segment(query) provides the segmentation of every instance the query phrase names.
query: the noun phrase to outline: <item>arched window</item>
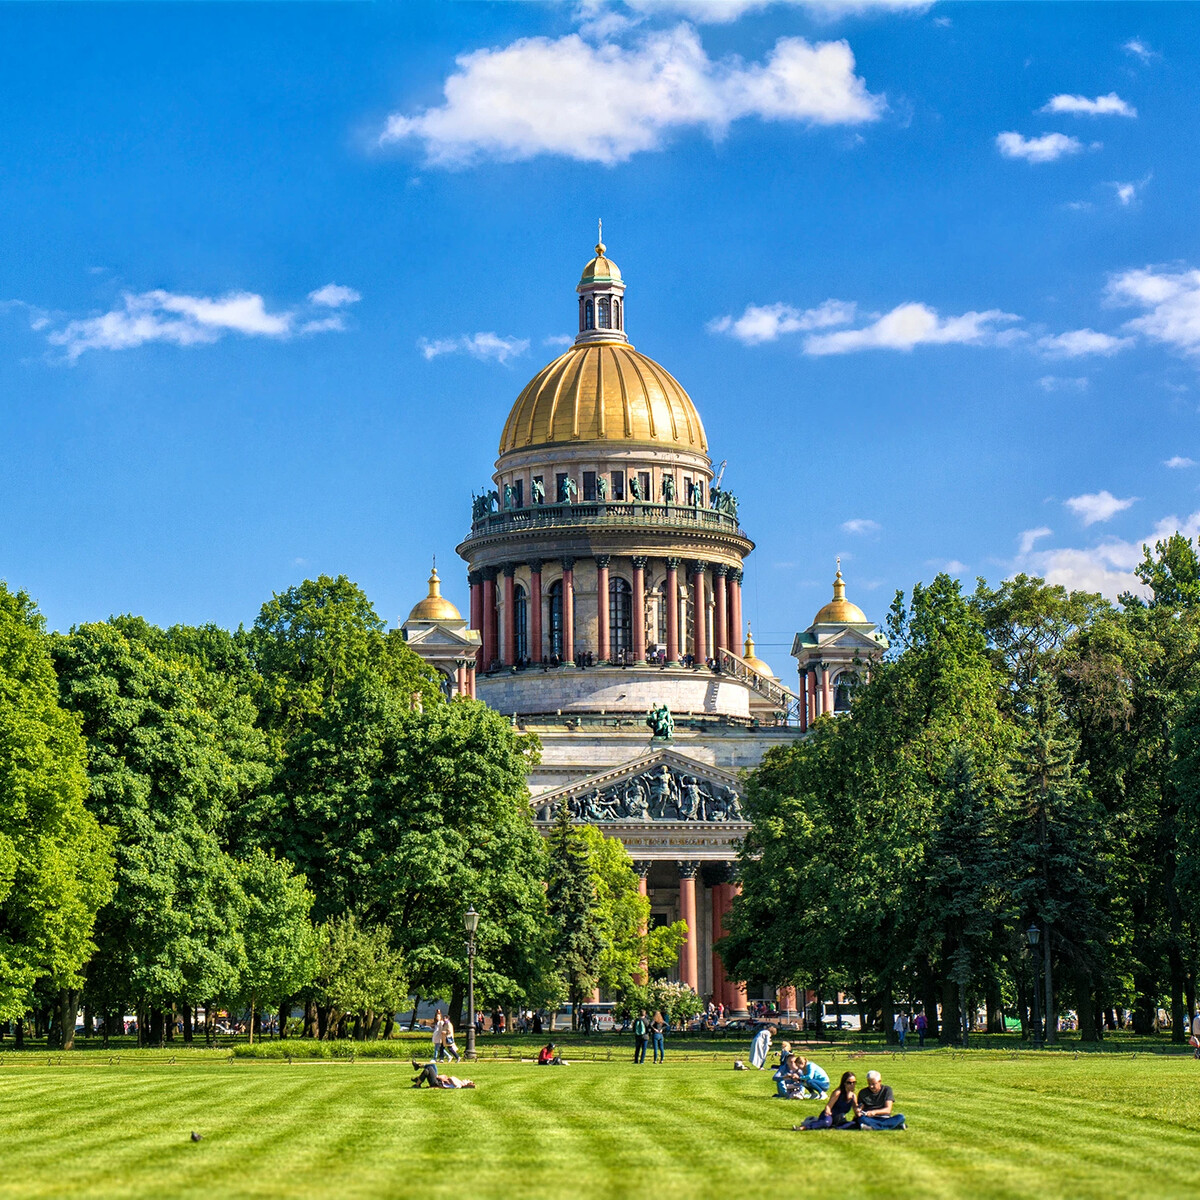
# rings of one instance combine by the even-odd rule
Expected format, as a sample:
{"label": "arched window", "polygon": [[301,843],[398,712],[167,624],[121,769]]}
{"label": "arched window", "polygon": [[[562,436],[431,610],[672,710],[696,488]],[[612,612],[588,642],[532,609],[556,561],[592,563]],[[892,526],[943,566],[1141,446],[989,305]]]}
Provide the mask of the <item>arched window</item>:
{"label": "arched window", "polygon": [[527,594],[522,586],[517,585],[514,592],[514,640],[515,654],[518,660],[523,660],[529,656],[527,611],[528,607]]}
{"label": "arched window", "polygon": [[622,320],[622,305],[619,299],[613,298],[613,327],[618,330],[623,329]]}
{"label": "arched window", "polygon": [[549,652],[552,657],[556,655],[561,658],[563,649],[563,585],[561,580],[557,580],[549,587]]}
{"label": "arched window", "polygon": [[611,651],[614,656],[623,651],[631,651],[633,646],[632,631],[632,590],[630,584],[622,578],[615,577],[610,579],[609,588],[610,626],[610,639]]}
{"label": "arched window", "polygon": [[858,679],[853,672],[844,672],[834,679],[834,713],[846,712],[850,710],[852,694]]}
{"label": "arched window", "polygon": [[599,328],[604,329],[611,328],[611,302],[609,298],[605,297],[598,300],[598,319],[597,324]]}
{"label": "arched window", "polygon": [[593,302],[589,297],[585,304],[585,309],[584,328],[589,330],[594,328],[594,319]]}
{"label": "arched window", "polygon": [[579,329],[582,333],[584,329],[585,313],[585,304],[582,296],[579,301]]}

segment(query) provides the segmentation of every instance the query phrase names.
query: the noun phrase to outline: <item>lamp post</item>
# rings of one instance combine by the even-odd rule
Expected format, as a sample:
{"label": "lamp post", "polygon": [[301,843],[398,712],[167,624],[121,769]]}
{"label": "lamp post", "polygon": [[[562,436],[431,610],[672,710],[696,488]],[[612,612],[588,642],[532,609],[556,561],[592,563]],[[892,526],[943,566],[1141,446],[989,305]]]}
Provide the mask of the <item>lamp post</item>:
{"label": "lamp post", "polygon": [[473,978],[473,964],[475,949],[475,937],[480,917],[471,905],[464,916],[464,928],[467,938],[468,966],[468,1016],[467,1043],[465,1055],[467,1060],[476,1060],[476,1048],[475,1044],[476,1030]]}
{"label": "lamp post", "polygon": [[1033,1023],[1033,1039],[1035,1048],[1042,1048],[1041,1015],[1039,994],[1039,973],[1036,955],[1036,951],[1041,935],[1041,931],[1034,923],[1026,931],[1026,935],[1031,951],[1034,1014]]}

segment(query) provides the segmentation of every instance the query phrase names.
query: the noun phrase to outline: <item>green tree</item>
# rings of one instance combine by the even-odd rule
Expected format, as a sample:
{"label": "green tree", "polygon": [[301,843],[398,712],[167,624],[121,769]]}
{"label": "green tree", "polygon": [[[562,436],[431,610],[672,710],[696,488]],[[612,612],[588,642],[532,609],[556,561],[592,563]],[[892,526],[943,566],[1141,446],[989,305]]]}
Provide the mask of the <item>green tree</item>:
{"label": "green tree", "polygon": [[387,929],[377,925],[363,925],[352,912],[330,920],[322,926],[315,984],[325,1017],[320,1036],[327,1038],[346,1036],[348,1020],[355,1019],[354,1035],[359,1041],[378,1037],[382,1025],[406,999],[408,991],[402,954],[392,946]]}
{"label": "green tree", "polygon": [[552,929],[551,957],[572,1006],[572,1028],[577,1027],[579,1006],[598,984],[603,957],[607,947],[587,833],[573,823],[568,805],[562,802],[549,839],[549,858],[547,880],[547,898]]}
{"label": "green tree", "polygon": [[267,1005],[280,1005],[279,1034],[286,1037],[287,1001],[309,985],[316,973],[321,938],[310,920],[313,899],[302,876],[296,875],[289,863],[259,849],[237,864],[237,879],[248,904],[242,928],[246,965],[238,985],[238,998],[251,1008],[251,1040],[261,1012]]}
{"label": "green tree", "polygon": [[86,750],[77,719],[61,707],[44,622],[29,596],[0,584],[0,1022],[21,1018],[30,1006],[35,985],[44,980],[59,990],[62,1045],[70,1047],[74,1034],[77,990],[81,970],[94,951],[93,932],[96,914],[112,893],[114,868],[111,831],[103,829],[86,808]]}

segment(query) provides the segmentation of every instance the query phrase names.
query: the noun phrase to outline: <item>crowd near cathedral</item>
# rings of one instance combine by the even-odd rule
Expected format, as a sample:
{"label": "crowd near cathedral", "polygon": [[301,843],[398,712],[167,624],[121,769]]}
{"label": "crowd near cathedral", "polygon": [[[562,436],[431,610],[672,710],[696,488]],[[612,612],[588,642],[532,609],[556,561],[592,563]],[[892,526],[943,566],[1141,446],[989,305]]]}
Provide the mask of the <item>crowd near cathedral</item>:
{"label": "crowd near cathedral", "polygon": [[[743,562],[755,549],[733,495],[715,472],[701,414],[674,375],[629,342],[623,274],[600,241],[577,283],[578,333],[569,349],[540,370],[517,396],[501,430],[491,487],[473,497],[471,526],[456,551],[467,567],[470,601],[468,619],[443,595],[437,569],[402,627],[409,646],[438,672],[447,694],[477,698],[541,740],[543,756],[528,780],[537,821],[547,830],[560,805],[626,845],[656,924],[683,921],[688,929],[677,977],[736,1016],[747,1011],[746,985],[727,979],[715,947],[736,891],[737,844],[745,834],[739,780],[771,747],[795,741],[820,714],[847,710],[850,691],[887,647],[883,634],[848,597],[839,567],[830,598],[792,642],[795,669],[785,680],[758,656],[742,610]],[[756,997],[777,1000],[784,1015],[795,1012],[794,988]]]}

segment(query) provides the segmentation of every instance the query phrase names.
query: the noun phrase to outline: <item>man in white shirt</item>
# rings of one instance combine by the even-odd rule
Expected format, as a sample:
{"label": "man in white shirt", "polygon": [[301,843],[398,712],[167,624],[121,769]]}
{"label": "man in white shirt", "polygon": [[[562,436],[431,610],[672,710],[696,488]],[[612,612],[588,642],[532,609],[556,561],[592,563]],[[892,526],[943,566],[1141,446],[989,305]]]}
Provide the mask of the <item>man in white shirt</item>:
{"label": "man in white shirt", "polygon": [[904,1048],[909,1025],[907,1013],[901,1012],[896,1015],[894,1022],[894,1030],[896,1034],[899,1045]]}

